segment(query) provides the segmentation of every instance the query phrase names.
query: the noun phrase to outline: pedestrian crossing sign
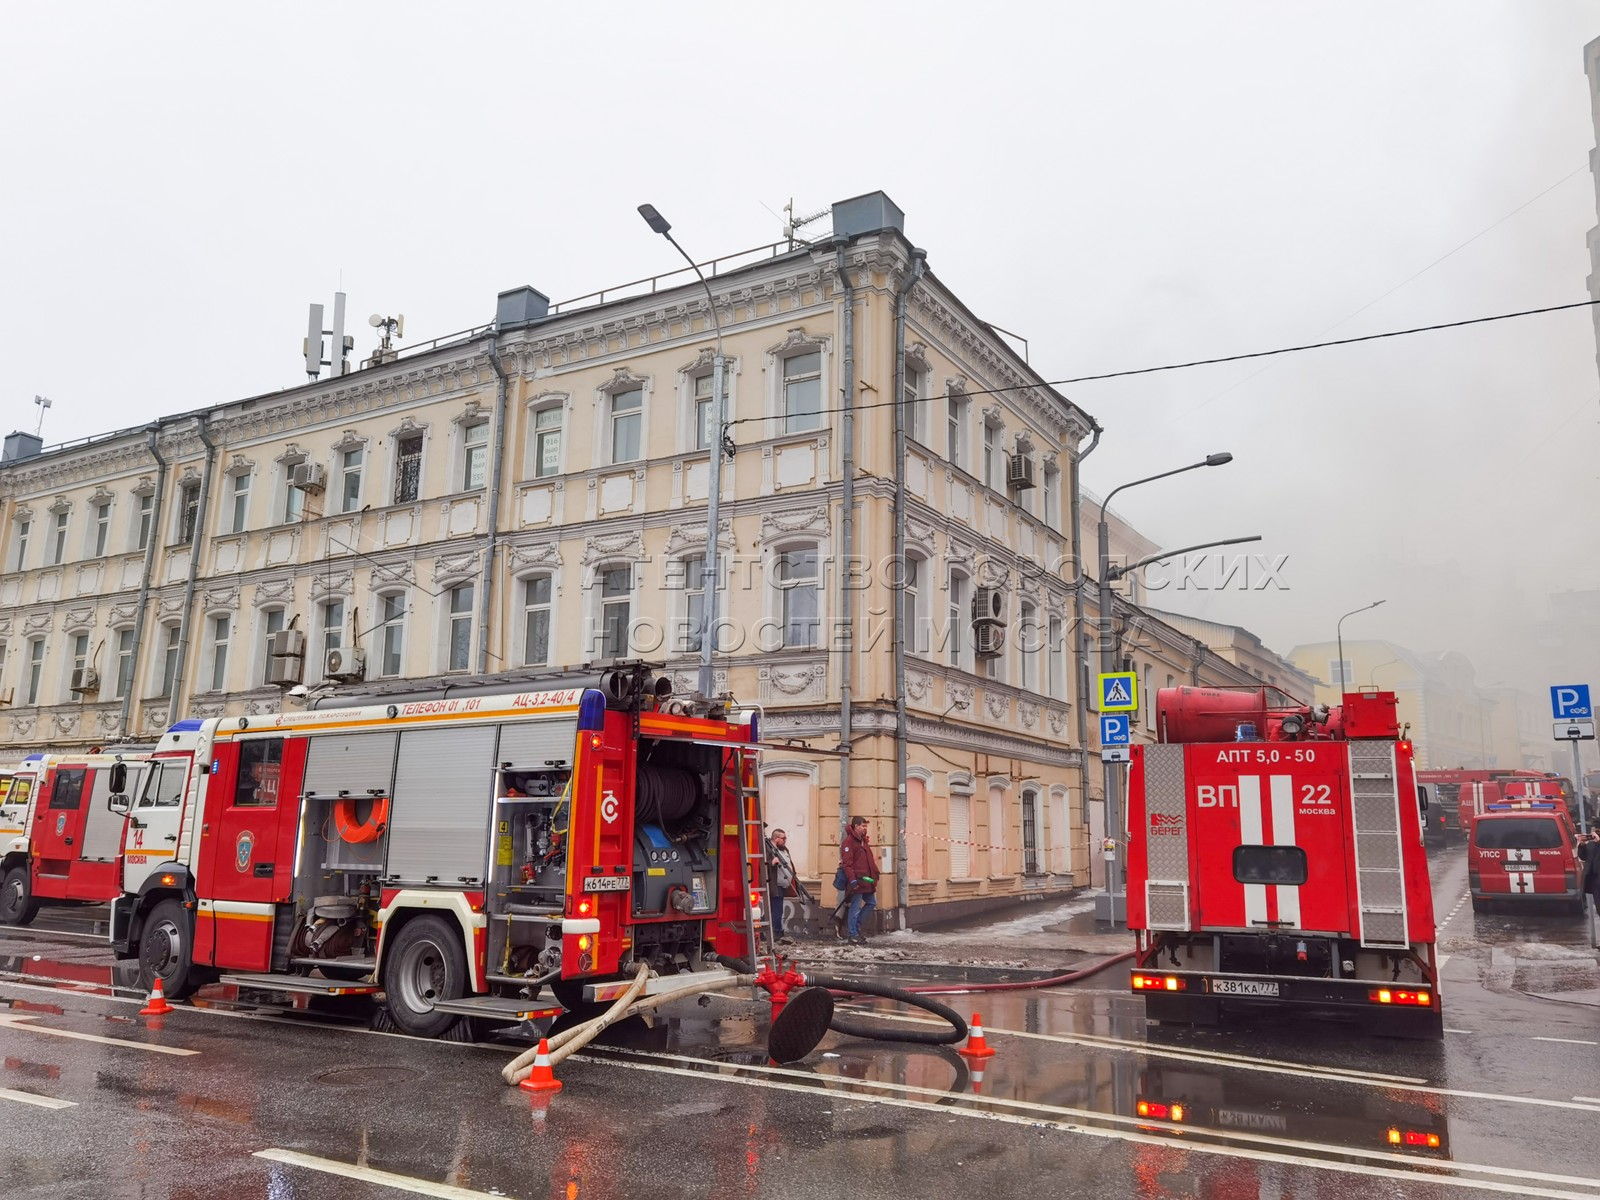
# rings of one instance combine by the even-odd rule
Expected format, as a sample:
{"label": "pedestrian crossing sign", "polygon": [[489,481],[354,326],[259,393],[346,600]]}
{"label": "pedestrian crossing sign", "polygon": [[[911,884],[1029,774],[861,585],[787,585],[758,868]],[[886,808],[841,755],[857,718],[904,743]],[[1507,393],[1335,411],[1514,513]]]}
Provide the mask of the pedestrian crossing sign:
{"label": "pedestrian crossing sign", "polygon": [[1130,671],[1097,674],[1098,711],[1102,713],[1133,712],[1138,710],[1138,685],[1136,673]]}

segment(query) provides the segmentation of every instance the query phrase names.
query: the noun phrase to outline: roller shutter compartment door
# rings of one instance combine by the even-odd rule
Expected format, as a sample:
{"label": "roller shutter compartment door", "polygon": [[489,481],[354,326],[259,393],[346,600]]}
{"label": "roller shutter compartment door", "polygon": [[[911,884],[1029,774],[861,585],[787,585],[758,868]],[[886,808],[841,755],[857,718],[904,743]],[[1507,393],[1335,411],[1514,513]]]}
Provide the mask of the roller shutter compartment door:
{"label": "roller shutter compartment door", "polygon": [[485,875],[498,729],[494,727],[406,731],[401,734],[390,817],[388,868],[390,878],[405,882],[422,882],[431,877],[441,886],[458,886],[464,881],[480,884]]}
{"label": "roller shutter compartment door", "polygon": [[504,724],[501,728],[499,747],[495,756],[496,762],[509,764],[512,768],[543,769],[547,761],[563,761],[570,770],[574,762],[577,729],[575,718],[524,721]]}
{"label": "roller shutter compartment door", "polygon": [[304,794],[324,798],[335,798],[342,792],[363,797],[376,791],[387,794],[392,785],[398,735],[395,731],[353,734],[316,736],[309,739],[307,762],[303,784]]}
{"label": "roller shutter compartment door", "polygon": [[[96,767],[86,820],[81,857],[86,860],[110,862],[115,859],[122,848],[125,823],[125,815],[109,810],[111,767]],[[127,782],[124,795],[138,795],[144,763],[127,763]]]}

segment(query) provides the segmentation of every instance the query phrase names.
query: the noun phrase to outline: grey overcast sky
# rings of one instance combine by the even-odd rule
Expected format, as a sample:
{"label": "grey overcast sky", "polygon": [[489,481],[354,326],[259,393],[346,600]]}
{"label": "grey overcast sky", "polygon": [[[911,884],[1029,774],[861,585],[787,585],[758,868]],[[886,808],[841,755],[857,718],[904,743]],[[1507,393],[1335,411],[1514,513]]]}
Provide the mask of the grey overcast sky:
{"label": "grey overcast sky", "polygon": [[[1586,299],[1586,231],[1595,224],[1591,116],[1581,47],[1600,32],[1595,2],[989,3],[634,4],[604,5],[11,5],[0,45],[0,121],[8,171],[0,196],[0,423],[31,430],[36,392],[54,399],[44,430],[49,443],[299,383],[306,304],[347,291],[359,358],[371,351],[368,312],[405,312],[410,343],[490,320],[497,290],[529,282],[559,300],[675,266],[673,252],[633,212],[651,200],[700,258],[776,240],[784,201],[808,211],[876,187],[895,198],[935,271],[980,315],[1030,339],[1033,363],[1051,380]],[[1589,313],[1580,311],[1269,360],[1066,387],[1107,429],[1084,477],[1097,491],[1226,448],[1236,463],[1124,494],[1117,507],[1165,547],[1259,531],[1289,590],[1158,595],[1156,603],[1250,626],[1278,649],[1331,637],[1338,614],[1383,596],[1385,608],[1347,623],[1346,633],[1468,653],[1484,681],[1550,682],[1531,671],[1529,634],[1551,591],[1600,587],[1600,385]],[[1573,676],[1600,682],[1593,629],[1572,641]]]}

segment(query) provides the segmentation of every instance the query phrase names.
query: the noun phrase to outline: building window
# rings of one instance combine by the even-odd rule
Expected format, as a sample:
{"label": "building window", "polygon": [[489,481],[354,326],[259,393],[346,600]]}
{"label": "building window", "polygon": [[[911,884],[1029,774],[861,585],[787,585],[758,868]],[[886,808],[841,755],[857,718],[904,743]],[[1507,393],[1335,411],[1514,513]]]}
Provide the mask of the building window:
{"label": "building window", "polygon": [[132,676],[135,664],[134,647],[134,629],[125,628],[117,631],[115,687],[113,698],[120,699],[128,695],[132,684]]}
{"label": "building window", "polygon": [[40,689],[42,680],[45,651],[45,639],[36,638],[29,640],[28,679],[26,704],[30,706],[37,705],[40,701]]}
{"label": "building window", "polygon": [[541,478],[560,474],[562,428],[564,411],[560,405],[551,405],[540,409],[534,414],[534,445],[533,449],[534,475]]}
{"label": "building window", "polygon": [[212,618],[211,629],[211,656],[210,689],[214,691],[224,690],[227,680],[227,667],[228,651],[232,630],[232,621],[228,615],[220,615]]}
{"label": "building window", "polygon": [[905,369],[903,383],[902,426],[908,438],[925,443],[927,439],[926,428],[926,406],[923,402],[923,389],[926,373],[907,365]]}
{"label": "building window", "polygon": [[631,619],[632,567],[624,566],[606,569],[601,572],[601,609],[600,614],[601,658],[618,658],[627,656],[629,627]]}
{"label": "building window", "polygon": [[1048,622],[1048,694],[1054,699],[1066,699],[1066,652],[1063,622],[1061,618],[1052,616]]}
{"label": "building window", "polygon": [[135,550],[144,551],[149,545],[154,512],[154,496],[149,494],[140,494],[138,498],[138,508],[135,523]]}
{"label": "building window", "polygon": [[341,598],[325,601],[320,607],[320,615],[322,634],[322,647],[324,662],[328,652],[342,648],[343,643],[344,611],[344,602]]}
{"label": "building window", "polygon": [[1006,817],[1006,801],[1005,790],[999,786],[991,785],[989,792],[989,820],[990,872],[991,876],[999,876],[1005,874],[1004,836]]}
{"label": "building window", "polygon": [[93,512],[93,520],[91,528],[91,538],[90,557],[101,557],[106,553],[108,542],[111,517],[111,505],[109,501],[95,505]]}
{"label": "building window", "polygon": [[1021,795],[1021,828],[1023,847],[1023,870],[1026,875],[1035,875],[1041,873],[1038,851],[1040,839],[1039,834],[1039,824],[1041,813],[1039,791],[1033,787],[1023,788]]}
{"label": "building window", "polygon": [[1329,677],[1333,687],[1348,688],[1353,679],[1353,667],[1352,660],[1347,659],[1343,660],[1329,660]]}
{"label": "building window", "polygon": [[198,483],[184,484],[180,492],[179,527],[178,545],[191,544],[195,541],[199,505],[200,487]]}
{"label": "building window", "polygon": [[262,684],[271,683],[269,676],[272,659],[272,636],[285,628],[285,611],[281,608],[268,608],[262,610]]}
{"label": "building window", "polygon": [[90,639],[88,634],[78,634],[73,636],[70,667],[71,671],[69,678],[69,690],[74,677],[82,679],[81,673],[88,667],[89,644]]}
{"label": "building window", "polygon": [[950,834],[950,877],[956,879],[968,878],[971,873],[971,794],[952,791],[949,800]]}
{"label": "building window", "polygon": [[1038,691],[1039,675],[1038,665],[1040,632],[1036,605],[1025,602],[1019,606],[1018,639],[1018,648],[1020,663],[1020,675],[1019,684],[1024,690]]}
{"label": "building window", "polygon": [[1056,466],[1046,464],[1042,472],[1042,517],[1048,527],[1059,530],[1061,526],[1061,516],[1059,510],[1060,471]]}
{"label": "building window", "polygon": [[[693,447],[698,450],[708,450],[716,440],[716,417],[713,394],[714,372],[698,376],[694,379],[693,420],[694,424]],[[726,380],[724,386],[724,399],[726,404]]]}
{"label": "building window", "polygon": [[357,447],[343,452],[341,456],[341,511],[347,513],[356,511],[360,506],[362,471],[364,459],[364,447]]}
{"label": "building window", "polygon": [[1001,441],[1003,430],[998,423],[985,418],[982,428],[983,460],[983,481],[986,487],[997,490],[1003,490],[1006,481],[1005,454]]}
{"label": "building window", "polygon": [[636,461],[641,457],[641,439],[643,392],[642,388],[635,388],[612,394],[609,399],[609,410],[612,464]]}
{"label": "building window", "polygon": [[31,527],[31,520],[19,518],[15,523],[15,534],[11,570],[20,570],[24,569]]}
{"label": "building window", "polygon": [[470,668],[473,617],[474,587],[470,583],[449,589],[448,671],[462,671]]}
{"label": "building window", "polygon": [[821,351],[793,355],[783,360],[782,407],[786,433],[802,432],[819,428],[822,404]]}
{"label": "building window", "polygon": [[387,677],[400,676],[403,668],[404,638],[404,620],[406,613],[406,596],[402,593],[391,593],[379,597],[380,617],[380,675]]}
{"label": "building window", "polygon": [[251,485],[251,478],[249,474],[241,473],[231,477],[231,497],[229,527],[229,533],[243,533],[247,527],[249,494]]}
{"label": "building window", "polygon": [[819,645],[819,619],[818,554],[815,545],[781,551],[776,558],[776,584],[780,593],[780,615],[781,645],[786,648],[804,648]]}
{"label": "building window", "polygon": [[678,640],[680,653],[700,653],[703,647],[706,595],[705,556],[695,555],[680,559],[681,572],[677,582],[683,594],[681,636]]}
{"label": "building window", "polygon": [[173,697],[176,680],[176,670],[181,638],[181,627],[177,624],[165,625],[166,641],[163,649],[162,672],[158,696],[163,697]]}
{"label": "building window", "polygon": [[284,485],[284,502],[281,519],[283,523],[296,523],[302,520],[305,507],[306,494],[304,490],[293,485],[291,477],[295,467],[305,460],[283,463]]}
{"label": "building window", "polygon": [[423,444],[423,437],[420,433],[401,436],[397,441],[394,503],[414,503],[419,498]]}
{"label": "building window", "polygon": [[959,468],[965,468],[965,435],[969,401],[965,396],[952,393],[947,398],[947,438],[946,457],[951,464]]}
{"label": "building window", "polygon": [[64,560],[69,518],[69,513],[64,510],[54,513],[54,518],[49,547],[49,556],[47,561],[49,565],[60,565]]}
{"label": "building window", "polygon": [[922,656],[932,653],[932,639],[926,590],[927,561],[919,556],[906,555],[902,572],[902,619],[905,624],[905,644],[908,652]]}
{"label": "building window", "polygon": [[484,487],[486,483],[489,434],[489,422],[463,426],[463,455],[462,490],[471,490]]}
{"label": "building window", "polygon": [[523,586],[523,664],[531,666],[549,665],[549,656],[553,583],[550,575],[540,575],[525,579]]}
{"label": "building window", "polygon": [[970,660],[968,656],[969,640],[966,631],[967,614],[970,601],[970,578],[963,573],[952,569],[949,577],[948,596],[948,629],[946,633],[949,665],[970,670]]}

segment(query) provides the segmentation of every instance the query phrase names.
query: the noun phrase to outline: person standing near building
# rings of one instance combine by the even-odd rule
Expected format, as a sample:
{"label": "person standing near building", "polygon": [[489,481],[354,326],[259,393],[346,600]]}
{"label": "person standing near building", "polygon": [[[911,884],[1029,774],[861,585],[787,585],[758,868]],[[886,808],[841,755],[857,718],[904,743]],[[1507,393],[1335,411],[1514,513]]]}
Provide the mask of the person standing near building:
{"label": "person standing near building", "polygon": [[845,881],[845,893],[848,899],[847,936],[852,944],[865,945],[865,938],[860,931],[864,914],[876,908],[876,891],[879,869],[875,853],[870,845],[870,831],[866,817],[856,816],[851,821],[847,832],[841,844],[841,868]]}
{"label": "person standing near building", "polygon": [[784,902],[786,897],[793,894],[798,880],[791,854],[787,847],[787,832],[782,829],[773,829],[768,838],[766,844],[768,875],[768,893],[771,931],[775,943],[789,944],[793,941],[784,934],[783,925]]}

